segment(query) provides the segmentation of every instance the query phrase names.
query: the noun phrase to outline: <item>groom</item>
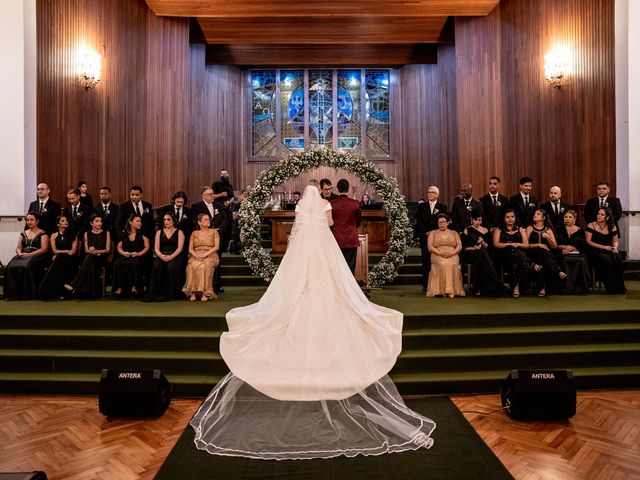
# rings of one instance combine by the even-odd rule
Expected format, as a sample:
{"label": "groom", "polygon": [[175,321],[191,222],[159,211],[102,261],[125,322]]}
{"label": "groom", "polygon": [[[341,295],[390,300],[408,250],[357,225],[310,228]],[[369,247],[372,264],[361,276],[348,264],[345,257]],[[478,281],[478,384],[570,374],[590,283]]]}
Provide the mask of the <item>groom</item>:
{"label": "groom", "polygon": [[342,179],[337,182],[337,187],[339,194],[336,198],[331,201],[332,209],[332,214],[334,223],[331,229],[334,236],[353,274],[355,274],[355,270],[357,253],[357,248],[359,244],[357,229],[361,222],[361,209],[358,201],[348,197],[349,183],[346,179]]}

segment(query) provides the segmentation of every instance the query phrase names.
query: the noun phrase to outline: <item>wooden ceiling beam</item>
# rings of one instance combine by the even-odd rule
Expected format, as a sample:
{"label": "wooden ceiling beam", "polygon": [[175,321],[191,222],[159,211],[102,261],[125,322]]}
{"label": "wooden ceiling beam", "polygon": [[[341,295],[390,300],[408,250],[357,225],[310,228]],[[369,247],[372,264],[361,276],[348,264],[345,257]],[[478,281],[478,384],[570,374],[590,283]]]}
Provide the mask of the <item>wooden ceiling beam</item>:
{"label": "wooden ceiling beam", "polygon": [[272,67],[277,68],[330,67],[399,67],[406,64],[437,64],[437,44],[396,45],[353,45],[343,44],[326,46],[282,45],[206,45],[206,64],[215,65],[233,65],[246,68],[261,68]]}
{"label": "wooden ceiling beam", "polygon": [[330,19],[323,17],[313,17],[302,19],[295,17],[273,19],[260,17],[236,19],[224,19],[199,16],[198,20],[202,31],[208,44],[235,44],[240,45],[271,44],[405,44],[438,42],[447,17],[381,17],[363,16],[358,18],[348,17],[338,17]]}
{"label": "wooden ceiling beam", "polygon": [[437,16],[479,16],[488,15],[499,2],[499,0],[351,0],[347,2],[343,0],[324,0],[320,2],[295,1],[291,0],[272,0],[267,2],[263,0],[145,0],[156,15],[163,16],[236,18],[249,17],[274,17],[293,16],[302,17],[321,16],[325,17],[370,15],[379,16]]}

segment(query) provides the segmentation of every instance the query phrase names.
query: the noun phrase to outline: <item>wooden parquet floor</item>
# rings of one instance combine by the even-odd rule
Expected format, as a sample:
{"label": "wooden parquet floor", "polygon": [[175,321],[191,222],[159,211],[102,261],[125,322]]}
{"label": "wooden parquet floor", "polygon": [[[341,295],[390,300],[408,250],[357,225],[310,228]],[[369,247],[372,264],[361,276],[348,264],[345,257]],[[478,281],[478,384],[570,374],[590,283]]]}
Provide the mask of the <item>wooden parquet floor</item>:
{"label": "wooden parquet floor", "polygon": [[[0,472],[44,470],[50,479],[79,480],[117,480],[152,479],[198,406],[201,400],[175,399],[163,417],[157,419],[143,420],[128,419],[108,420],[99,413],[96,397],[30,397],[0,396]],[[577,415],[568,422],[527,422],[511,420],[501,412],[498,395],[458,396],[452,398],[483,439],[518,480],[603,480],[640,479],[640,391],[591,391],[578,393]],[[440,435],[446,431],[439,428]]]}

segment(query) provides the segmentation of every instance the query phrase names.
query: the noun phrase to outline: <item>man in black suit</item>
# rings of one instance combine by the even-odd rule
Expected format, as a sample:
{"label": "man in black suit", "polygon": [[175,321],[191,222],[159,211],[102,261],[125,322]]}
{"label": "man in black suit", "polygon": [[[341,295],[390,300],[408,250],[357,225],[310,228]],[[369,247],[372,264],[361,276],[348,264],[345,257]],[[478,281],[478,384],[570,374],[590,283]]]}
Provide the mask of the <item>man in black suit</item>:
{"label": "man in black suit", "polygon": [[496,176],[492,176],[489,180],[489,191],[486,195],[482,196],[479,200],[483,207],[483,225],[491,231],[502,226],[505,211],[507,210],[509,201],[508,197],[500,193],[501,182],[500,178]]}
{"label": "man in black suit", "polygon": [[94,207],[93,212],[103,218],[103,229],[110,232],[112,242],[117,241],[118,237],[116,225],[119,209],[119,205],[112,202],[111,195],[111,189],[107,186],[103,186],[99,191],[100,200]]}
{"label": "man in black suit", "polygon": [[182,231],[185,237],[185,247],[184,252],[188,251],[187,246],[190,235],[194,227],[194,219],[192,211],[186,204],[188,203],[188,195],[183,191],[178,191],[171,196],[171,204],[164,209],[159,216],[158,221],[159,228],[162,228],[164,215],[168,213],[172,215],[175,219],[175,227]]}
{"label": "man in black suit", "polygon": [[549,221],[556,232],[564,226],[564,213],[572,208],[571,205],[561,200],[561,188],[558,186],[554,186],[550,188],[549,195],[549,200],[539,206],[546,212]]}
{"label": "man in black suit", "polygon": [[89,218],[91,214],[91,210],[87,205],[80,202],[80,191],[77,189],[72,189],[67,192],[67,197],[68,203],[64,210],[64,214],[69,220],[69,229],[74,232],[80,242],[82,242],[84,238],[84,234],[89,228]]}
{"label": "man in black suit", "polygon": [[132,215],[136,214],[141,216],[142,224],[141,232],[150,240],[151,247],[150,252],[153,252],[153,245],[155,234],[155,224],[152,204],[142,200],[143,192],[142,187],[135,185],[130,188],[130,200],[120,205],[116,221],[116,226],[118,238],[122,238],[126,233],[127,225]]}
{"label": "man in black suit", "polygon": [[[226,229],[228,220],[225,212],[220,207],[214,203],[214,193],[212,188],[208,186],[203,186],[201,190],[202,200],[193,206],[192,213],[194,220],[194,228],[197,227],[197,218],[199,214],[203,213],[208,215],[211,220],[211,227],[216,229],[220,232]],[[214,285],[216,293],[221,293],[225,291],[221,284],[221,276],[222,256],[223,252],[220,248],[218,254],[220,262],[214,273],[215,278]]]}
{"label": "man in black suit", "polygon": [[586,224],[596,221],[597,211],[601,208],[607,208],[611,211],[611,215],[617,227],[622,214],[622,210],[621,203],[619,199],[610,195],[610,187],[608,182],[600,182],[597,186],[597,196],[587,200],[584,213],[584,219]]}
{"label": "man in black suit", "polygon": [[324,178],[320,180],[320,189],[321,197],[329,201],[335,200],[338,196],[332,192],[332,182],[328,179]]}
{"label": "man in black suit", "polygon": [[220,251],[227,251],[231,235],[232,217],[230,207],[234,200],[234,190],[230,180],[228,169],[224,168],[220,170],[218,180],[212,183],[211,187],[214,193],[214,204],[227,216],[225,229],[219,231],[220,237]]}
{"label": "man in black suit", "polygon": [[532,224],[533,220],[533,215],[538,206],[538,200],[532,193],[532,179],[529,177],[523,177],[519,180],[520,188],[520,192],[510,197],[509,202],[509,208],[513,209],[519,226],[525,228]]}
{"label": "man in black suit", "polygon": [[472,223],[470,214],[473,210],[482,216],[482,204],[477,200],[472,198],[472,185],[469,183],[464,183],[461,187],[459,195],[453,201],[451,212],[452,225],[453,229],[459,233]]}
{"label": "man in black suit", "polygon": [[427,244],[427,237],[429,233],[437,228],[437,216],[442,213],[447,213],[447,207],[445,204],[438,202],[439,194],[439,188],[430,185],[427,189],[427,195],[428,201],[419,204],[415,215],[416,229],[416,234],[419,239],[422,257],[422,277],[423,289],[426,291],[431,264],[430,257],[431,257]]}
{"label": "man in black suit", "polygon": [[50,189],[46,183],[39,183],[36,190],[37,196],[36,201],[30,203],[27,213],[30,212],[35,212],[39,214],[40,218],[38,226],[50,236],[53,233],[57,231],[56,219],[61,213],[61,205],[49,197]]}

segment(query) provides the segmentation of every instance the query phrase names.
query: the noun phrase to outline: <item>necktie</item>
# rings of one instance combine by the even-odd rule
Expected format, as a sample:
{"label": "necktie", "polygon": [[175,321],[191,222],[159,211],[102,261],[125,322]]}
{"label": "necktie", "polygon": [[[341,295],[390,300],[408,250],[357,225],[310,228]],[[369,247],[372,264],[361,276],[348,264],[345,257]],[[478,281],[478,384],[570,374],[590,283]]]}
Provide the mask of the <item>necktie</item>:
{"label": "necktie", "polygon": [[496,205],[497,201],[496,196],[494,195],[492,195],[492,202],[494,206]]}
{"label": "necktie", "polygon": [[525,207],[528,207],[529,203],[529,200],[528,195],[525,195],[524,198],[524,203]]}
{"label": "necktie", "polygon": [[465,206],[468,207],[470,203],[470,200],[465,200]]}
{"label": "necktie", "polygon": [[77,206],[73,206],[72,216],[75,221],[77,214]]}
{"label": "necktie", "polygon": [[44,209],[44,202],[40,202],[39,211],[39,213],[42,213]]}
{"label": "necktie", "polygon": [[559,213],[558,208],[558,202],[556,201],[554,201],[554,211],[556,215]]}
{"label": "necktie", "polygon": [[181,218],[180,209],[176,209],[175,216],[178,221],[180,221]]}
{"label": "necktie", "polygon": [[135,203],[135,209],[134,207],[136,214],[140,216],[141,214],[139,207],[139,203]]}
{"label": "necktie", "polygon": [[601,198],[600,201],[600,208],[604,208],[604,198]]}

